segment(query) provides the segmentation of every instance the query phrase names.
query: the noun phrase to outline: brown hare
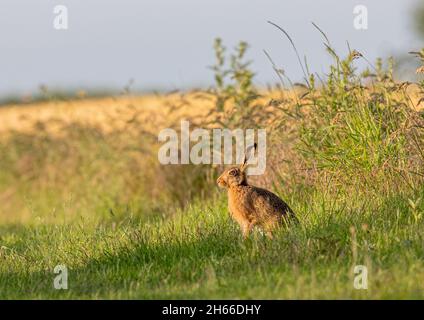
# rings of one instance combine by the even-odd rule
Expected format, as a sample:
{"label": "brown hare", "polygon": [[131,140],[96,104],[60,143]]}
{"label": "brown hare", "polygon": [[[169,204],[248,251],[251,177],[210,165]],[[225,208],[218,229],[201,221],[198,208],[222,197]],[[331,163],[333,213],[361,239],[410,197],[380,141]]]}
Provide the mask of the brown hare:
{"label": "brown hare", "polygon": [[[288,205],[275,194],[267,190],[249,185],[247,181],[246,170],[248,157],[246,156],[250,153],[252,146],[246,152],[243,164],[238,167],[232,167],[223,172],[217,180],[219,186],[228,190],[228,205],[230,214],[235,221],[240,225],[244,238],[247,238],[253,227],[258,226],[265,232],[268,237],[272,238],[272,231],[279,226],[284,225],[288,225],[291,221],[298,222],[294,213]],[[256,142],[253,147],[256,151]]]}

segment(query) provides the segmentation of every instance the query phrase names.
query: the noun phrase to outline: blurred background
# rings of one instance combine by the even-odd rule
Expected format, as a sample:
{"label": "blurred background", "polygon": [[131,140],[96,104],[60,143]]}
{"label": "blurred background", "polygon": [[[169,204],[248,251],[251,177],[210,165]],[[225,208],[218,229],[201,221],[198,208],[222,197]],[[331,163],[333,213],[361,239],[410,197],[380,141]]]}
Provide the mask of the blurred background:
{"label": "blurred background", "polygon": [[[335,48],[341,53],[347,52],[347,39],[352,49],[362,52],[371,62],[378,57],[396,56],[400,66],[407,52],[422,47],[424,4],[419,0],[347,0],[343,1],[329,0],[314,1],[308,0],[289,1],[273,0],[228,1],[220,0],[182,0],[130,1],[93,0],[87,1],[64,0],[60,1],[2,0],[0,4],[0,98],[10,95],[23,96],[38,92],[40,85],[59,90],[120,90],[129,84],[133,90],[142,91],[184,89],[212,85],[213,78],[207,68],[214,60],[212,45],[214,37],[221,37],[229,47],[236,45],[237,41],[244,40],[250,44],[249,58],[254,62],[252,68],[257,74],[255,81],[260,87],[277,80],[263,49],[267,50],[276,62],[293,81],[301,81],[302,73],[290,44],[283,34],[266,22],[270,20],[280,25],[292,36],[301,56],[306,56],[311,70],[320,73],[324,72],[331,61],[322,44],[323,38],[311,24],[312,20],[325,31]],[[53,25],[54,16],[53,9],[57,5],[64,5],[68,7],[69,30],[54,30]],[[368,9],[368,30],[356,30],[353,26],[353,8],[357,5],[365,5]]]}

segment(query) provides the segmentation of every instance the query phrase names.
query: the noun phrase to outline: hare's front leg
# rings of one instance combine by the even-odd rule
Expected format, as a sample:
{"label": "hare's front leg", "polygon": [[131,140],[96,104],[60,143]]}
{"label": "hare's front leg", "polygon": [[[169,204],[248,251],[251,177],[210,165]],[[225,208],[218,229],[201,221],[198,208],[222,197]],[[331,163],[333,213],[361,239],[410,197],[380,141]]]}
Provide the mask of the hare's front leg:
{"label": "hare's front leg", "polygon": [[254,223],[250,222],[246,220],[241,223],[240,222],[241,231],[242,229],[243,238],[246,239],[248,238],[250,233],[252,230],[254,226]]}

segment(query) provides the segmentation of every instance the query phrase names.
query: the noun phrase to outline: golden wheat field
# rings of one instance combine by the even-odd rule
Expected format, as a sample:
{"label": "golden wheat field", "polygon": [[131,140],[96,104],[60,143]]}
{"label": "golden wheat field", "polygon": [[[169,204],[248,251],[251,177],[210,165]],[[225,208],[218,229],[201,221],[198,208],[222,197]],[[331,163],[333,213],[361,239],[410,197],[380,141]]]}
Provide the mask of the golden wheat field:
{"label": "golden wheat field", "polygon": [[[5,104],[0,109],[0,115],[2,122],[0,133],[6,136],[8,131],[32,132],[37,130],[37,123],[42,124],[51,132],[57,134],[61,124],[67,124],[75,122],[98,127],[103,130],[109,131],[115,128],[125,128],[126,124],[135,120],[141,120],[144,124],[144,128],[157,134],[159,128],[173,123],[177,120],[187,118],[195,118],[205,116],[214,106],[214,100],[206,97],[206,93],[199,91],[185,93],[157,94],[148,94],[140,96],[114,96],[103,98],[84,98],[67,101],[53,101],[19,104]],[[411,86],[408,90],[412,108],[420,111],[424,108],[423,104],[419,103],[420,95],[416,86]],[[282,96],[281,92],[264,90],[259,103],[265,104]],[[292,98],[296,94],[301,95],[303,90],[299,89],[283,92]]]}

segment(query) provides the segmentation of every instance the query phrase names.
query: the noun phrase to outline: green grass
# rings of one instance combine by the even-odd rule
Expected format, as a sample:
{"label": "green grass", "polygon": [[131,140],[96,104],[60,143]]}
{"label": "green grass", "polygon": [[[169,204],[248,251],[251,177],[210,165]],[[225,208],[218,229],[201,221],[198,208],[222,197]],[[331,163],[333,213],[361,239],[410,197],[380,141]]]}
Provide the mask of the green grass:
{"label": "green grass", "polygon": [[[167,218],[133,219],[105,219],[101,224],[85,219],[68,224],[38,221],[31,225],[9,225],[0,227],[0,288],[0,298],[14,299],[29,298],[105,298],[109,299],[196,298],[253,298],[257,299],[340,298],[354,299],[385,298],[424,298],[424,258],[423,219],[415,220],[407,196],[386,198],[373,207],[363,202],[355,203],[358,199],[339,199],[333,202],[317,194],[308,197],[308,202],[296,202],[294,206],[302,222],[299,227],[280,232],[270,241],[258,232],[250,239],[243,241],[236,225],[230,220],[223,197],[205,204],[196,204]],[[66,265],[69,270],[69,290],[56,290],[53,286],[55,265]],[[354,265],[366,265],[368,269],[368,290],[358,290],[353,287]],[[423,211],[422,203],[417,209]],[[420,196],[424,196],[424,188]]]}

